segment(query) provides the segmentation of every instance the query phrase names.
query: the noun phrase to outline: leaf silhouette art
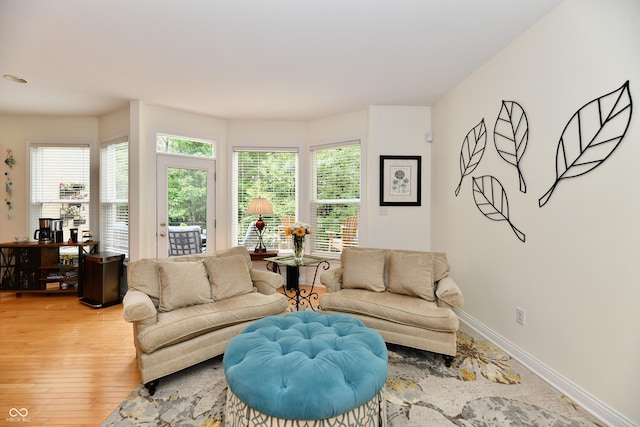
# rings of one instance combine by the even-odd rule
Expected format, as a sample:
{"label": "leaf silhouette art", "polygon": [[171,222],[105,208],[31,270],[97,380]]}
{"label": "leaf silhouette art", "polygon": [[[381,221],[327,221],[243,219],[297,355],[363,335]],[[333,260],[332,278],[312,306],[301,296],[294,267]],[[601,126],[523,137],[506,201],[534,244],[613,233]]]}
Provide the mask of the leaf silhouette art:
{"label": "leaf silhouette art", "polygon": [[460,167],[461,177],[458,185],[455,191],[455,195],[458,196],[462,183],[464,177],[473,172],[481,160],[485,150],[486,144],[486,128],[484,120],[482,118],[481,122],[468,132],[462,144],[460,155]]}
{"label": "leaf silhouette art", "polygon": [[626,81],[620,88],[599,98],[593,100],[586,104],[573,115],[563,130],[558,146],[556,156],[556,180],[549,190],[539,199],[539,207],[545,206],[560,180],[580,176],[592,170],[606,160],[617,147],[627,131],[632,116],[632,101],[629,89],[629,81]]}
{"label": "leaf silhouette art", "polygon": [[505,161],[514,166],[515,166],[518,174],[521,192],[526,193],[526,184],[520,168],[520,162],[527,145],[529,132],[527,117],[522,107],[516,101],[503,101],[501,109],[494,128],[494,143],[499,154]]}
{"label": "leaf silhouette art", "polygon": [[509,215],[509,207],[506,193],[501,183],[495,177],[488,175],[472,179],[473,195],[476,204],[479,210],[488,218],[495,221],[507,221],[518,238],[525,243],[525,234],[520,231],[511,223]]}

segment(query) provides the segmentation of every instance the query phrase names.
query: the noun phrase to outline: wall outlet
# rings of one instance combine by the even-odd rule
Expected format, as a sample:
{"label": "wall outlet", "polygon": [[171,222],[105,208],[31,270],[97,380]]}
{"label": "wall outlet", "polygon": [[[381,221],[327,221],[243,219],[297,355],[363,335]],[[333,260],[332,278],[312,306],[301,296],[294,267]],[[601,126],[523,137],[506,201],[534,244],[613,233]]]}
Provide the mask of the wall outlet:
{"label": "wall outlet", "polygon": [[519,307],[516,307],[516,321],[518,324],[525,325],[525,310]]}

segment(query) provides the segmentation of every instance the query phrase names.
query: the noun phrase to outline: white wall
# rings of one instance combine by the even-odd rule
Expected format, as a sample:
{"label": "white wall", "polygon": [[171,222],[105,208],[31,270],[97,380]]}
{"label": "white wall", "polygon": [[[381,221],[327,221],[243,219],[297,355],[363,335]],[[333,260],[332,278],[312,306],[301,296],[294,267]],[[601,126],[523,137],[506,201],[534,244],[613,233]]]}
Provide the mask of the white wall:
{"label": "white wall", "polygon": [[[564,128],[573,114],[586,103],[616,89],[629,79],[633,100],[640,100],[640,3],[635,0],[567,0],[433,106],[433,246],[448,253],[454,275],[465,295],[464,314],[502,337],[601,402],[636,423],[640,423],[640,380],[634,367],[640,359],[640,289],[637,271],[640,207],[640,114],[635,111],[626,135],[614,153],[604,163],[585,175],[561,181],[547,204],[540,209],[537,202],[555,181],[556,148]],[[484,117],[489,135],[485,155],[472,176],[490,174],[499,179],[507,191],[511,220],[526,236],[526,243],[519,241],[507,223],[487,220],[476,207],[471,189],[471,176],[465,177],[459,197],[453,194],[460,178],[459,157],[464,136]],[[522,163],[528,193],[520,193],[515,168],[499,158],[491,135],[503,99],[518,101],[525,109],[529,123],[529,141]],[[526,309],[526,327],[515,324],[515,306]]]}
{"label": "white wall", "polygon": [[[95,147],[98,139],[97,124],[97,118],[91,117],[57,116],[44,116],[0,115],[0,166],[2,181],[0,216],[0,242],[12,242],[16,236],[33,236],[34,231],[29,224],[28,211],[28,204],[27,173],[29,160],[27,150],[27,141],[40,142],[44,141],[57,142],[89,142]],[[12,210],[8,210],[4,202],[6,194],[5,189],[5,172],[9,172],[13,181]],[[16,163],[13,169],[9,169],[4,163],[7,153],[6,149],[11,149]],[[91,217],[92,224],[97,222],[97,217]]]}
{"label": "white wall", "polygon": [[[367,246],[371,247],[419,250],[429,250],[431,246],[431,176],[430,172],[431,156],[431,144],[426,141],[426,134],[431,131],[431,107],[397,106],[370,106],[369,111],[367,157],[367,172],[364,181],[366,185],[365,193],[368,218],[365,231],[368,238]],[[398,155],[421,156],[422,171],[421,176],[422,188],[421,206],[388,206],[386,215],[381,214],[380,205],[380,155]]]}
{"label": "white wall", "polygon": [[[228,227],[223,226],[229,222],[229,213],[225,203],[219,203],[229,197],[230,186],[228,178],[226,131],[226,121],[220,119],[163,107],[147,105],[139,101],[135,101],[132,111],[135,116],[132,120],[132,128],[138,128],[137,132],[132,131],[131,142],[137,146],[136,151],[130,160],[130,170],[135,176],[133,187],[139,193],[134,205],[130,207],[131,227],[133,233],[136,221],[139,227],[135,239],[131,239],[131,259],[156,256],[156,150],[156,137],[158,133],[212,141],[215,141],[216,171],[217,180],[216,187],[216,217],[218,225],[215,231],[215,248],[228,247]],[[135,253],[134,244],[139,244],[139,254]]]}

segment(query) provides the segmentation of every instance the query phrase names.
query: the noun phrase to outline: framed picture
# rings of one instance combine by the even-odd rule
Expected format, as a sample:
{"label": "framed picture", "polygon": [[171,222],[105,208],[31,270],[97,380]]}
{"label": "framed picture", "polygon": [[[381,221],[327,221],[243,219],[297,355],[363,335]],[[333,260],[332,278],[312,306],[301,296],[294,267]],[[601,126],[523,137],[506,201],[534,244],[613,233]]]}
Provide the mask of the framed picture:
{"label": "framed picture", "polygon": [[421,206],[421,156],[380,156],[380,206]]}

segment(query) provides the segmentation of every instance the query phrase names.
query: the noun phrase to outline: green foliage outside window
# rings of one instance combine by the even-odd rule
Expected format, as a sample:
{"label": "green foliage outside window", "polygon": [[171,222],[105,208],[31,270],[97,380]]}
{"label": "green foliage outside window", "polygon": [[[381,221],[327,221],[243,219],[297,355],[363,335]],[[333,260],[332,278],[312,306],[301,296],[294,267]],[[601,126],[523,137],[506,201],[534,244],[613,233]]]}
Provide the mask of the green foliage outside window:
{"label": "green foliage outside window", "polygon": [[[207,210],[206,201],[207,175],[205,171],[176,168],[169,168],[168,173],[168,213],[170,226],[183,224],[200,226],[206,229],[206,214]],[[212,143],[177,138],[163,135],[158,135],[156,143],[156,148],[158,152],[187,155],[189,156],[213,158],[214,152]]]}
{"label": "green foliage outside window", "polygon": [[238,229],[238,243],[242,244],[245,239],[246,231],[251,223],[257,219],[254,215],[247,216],[246,211],[252,199],[256,197],[264,197],[269,201],[275,213],[264,218],[268,224],[264,234],[265,243],[269,249],[276,247],[278,238],[283,239],[278,234],[278,227],[283,216],[295,216],[296,165],[297,153],[290,152],[237,151],[236,155],[237,175],[237,207]]}

